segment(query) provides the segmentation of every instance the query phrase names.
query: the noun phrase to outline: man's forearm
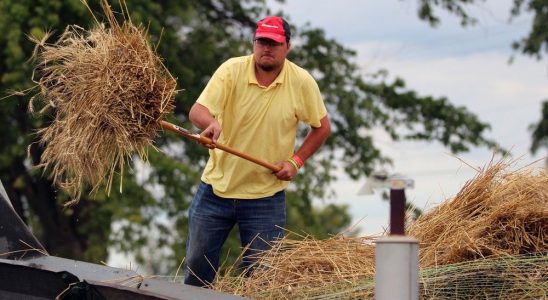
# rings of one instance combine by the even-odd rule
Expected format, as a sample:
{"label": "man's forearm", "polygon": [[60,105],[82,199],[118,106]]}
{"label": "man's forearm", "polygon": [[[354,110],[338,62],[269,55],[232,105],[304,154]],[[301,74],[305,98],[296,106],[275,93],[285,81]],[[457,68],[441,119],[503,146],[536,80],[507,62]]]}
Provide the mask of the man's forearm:
{"label": "man's forearm", "polygon": [[316,128],[312,127],[311,130],[296,153],[296,155],[304,161],[305,161],[316,152],[325,141],[331,133],[330,122],[328,116],[326,116],[320,120],[321,127]]}
{"label": "man's forearm", "polygon": [[214,118],[206,107],[198,103],[195,103],[192,107],[189,113],[189,118],[192,123],[196,126],[202,130],[204,130],[215,120]]}

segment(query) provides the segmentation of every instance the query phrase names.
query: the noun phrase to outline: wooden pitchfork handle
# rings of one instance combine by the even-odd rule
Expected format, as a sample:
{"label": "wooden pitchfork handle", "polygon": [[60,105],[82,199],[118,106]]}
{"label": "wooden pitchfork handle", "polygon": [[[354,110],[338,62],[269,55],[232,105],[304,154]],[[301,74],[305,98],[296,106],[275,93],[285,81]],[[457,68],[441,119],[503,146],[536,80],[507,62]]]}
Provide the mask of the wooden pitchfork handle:
{"label": "wooden pitchfork handle", "polygon": [[[245,153],[225,145],[217,143],[215,143],[215,147],[224,151],[240,157],[250,161],[267,168],[275,172],[281,171],[281,167],[272,164],[249,155]],[[176,133],[180,135],[194,140],[204,144],[213,144],[213,141],[209,138],[202,136],[199,134],[192,134],[187,130],[176,125],[162,120],[160,123],[162,128]]]}

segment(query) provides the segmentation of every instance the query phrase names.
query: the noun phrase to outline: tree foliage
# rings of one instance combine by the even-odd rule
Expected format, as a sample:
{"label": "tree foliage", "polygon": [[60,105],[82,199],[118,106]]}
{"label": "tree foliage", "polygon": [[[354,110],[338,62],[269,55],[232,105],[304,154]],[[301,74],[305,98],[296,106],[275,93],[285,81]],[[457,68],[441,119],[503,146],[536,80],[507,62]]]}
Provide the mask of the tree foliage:
{"label": "tree foliage", "polygon": [[419,4],[418,15],[419,18],[426,21],[432,26],[436,26],[440,24],[441,20],[433,10],[438,6],[454,14],[460,18],[462,26],[472,25],[477,23],[477,19],[476,19],[469,14],[466,9],[466,6],[475,2],[483,2],[486,0],[418,0]]}
{"label": "tree foliage", "polygon": [[548,99],[542,103],[542,111],[541,118],[539,122],[535,124],[531,124],[530,129],[532,133],[532,139],[533,139],[530,150],[534,155],[540,148],[544,148],[548,149]]}
{"label": "tree foliage", "polygon": [[[26,220],[51,254],[96,262],[107,259],[109,248],[131,253],[140,261],[148,261],[154,271],[174,270],[183,257],[187,225],[187,211],[207,156],[207,151],[196,144],[167,133],[157,140],[161,153],[150,150],[147,168],[138,163],[125,174],[123,193],[99,194],[93,199],[84,197],[76,207],[61,209],[66,196],[55,188],[48,177],[32,167],[38,162],[42,149],[36,143],[35,130],[48,125],[48,119],[31,115],[26,111],[30,95],[13,97],[0,101],[0,113],[4,126],[0,126],[0,177],[16,209]],[[334,205],[318,208],[312,204],[315,199],[326,199],[333,195],[328,186],[336,180],[334,173],[339,165],[354,179],[366,176],[379,165],[391,162],[373,143],[372,128],[382,128],[395,140],[406,139],[436,141],[446,146],[453,152],[461,152],[477,146],[494,146],[495,142],[485,137],[489,126],[465,108],[452,105],[448,99],[419,95],[407,87],[402,79],[388,80],[386,71],[364,77],[353,60],[356,52],[327,37],[321,28],[295,28],[294,47],[289,58],[309,70],[318,81],[332,120],[333,133],[319,153],[312,158],[288,190],[288,229],[297,232],[306,232],[321,238],[340,231],[351,223],[347,207]],[[268,13],[263,1],[207,1],[201,0],[173,1],[126,0],[133,22],[147,24],[151,41],[158,46],[157,51],[183,90],[177,96],[176,111],[168,120],[190,128],[187,112],[219,64],[230,57],[250,53],[254,22]],[[48,30],[54,30],[54,39],[70,23],[86,28],[92,23],[90,15],[78,0],[0,0],[0,60],[0,91],[6,92],[31,88],[32,63],[28,61],[34,47],[25,35],[30,34],[39,38]],[[100,17],[98,0],[90,3]],[[298,134],[300,141],[307,132],[303,127]],[[232,238],[229,243],[236,250],[238,242]],[[116,11],[119,2],[113,0],[112,4]]]}

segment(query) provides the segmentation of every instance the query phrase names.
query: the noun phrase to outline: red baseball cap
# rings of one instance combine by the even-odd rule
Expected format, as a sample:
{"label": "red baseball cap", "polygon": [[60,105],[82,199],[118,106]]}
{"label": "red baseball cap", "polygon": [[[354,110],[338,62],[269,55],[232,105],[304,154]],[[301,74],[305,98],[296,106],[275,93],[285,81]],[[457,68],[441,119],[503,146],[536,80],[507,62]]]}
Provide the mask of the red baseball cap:
{"label": "red baseball cap", "polygon": [[255,34],[255,38],[267,38],[275,41],[279,43],[283,43],[284,41],[289,40],[291,34],[289,26],[287,22],[282,18],[278,16],[268,16],[258,22]]}

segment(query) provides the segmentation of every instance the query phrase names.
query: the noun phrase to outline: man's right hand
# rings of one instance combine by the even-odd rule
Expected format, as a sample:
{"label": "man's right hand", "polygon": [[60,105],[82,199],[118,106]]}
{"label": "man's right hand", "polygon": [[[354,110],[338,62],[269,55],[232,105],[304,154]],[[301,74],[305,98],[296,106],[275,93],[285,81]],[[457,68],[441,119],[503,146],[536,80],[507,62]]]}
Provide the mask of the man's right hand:
{"label": "man's right hand", "polygon": [[201,134],[202,136],[210,138],[213,142],[213,144],[210,144],[200,143],[204,146],[210,149],[214,149],[215,148],[215,144],[217,141],[219,137],[222,130],[220,125],[217,120],[213,119],[211,122]]}
{"label": "man's right hand", "polygon": [[202,143],[201,144],[208,148],[213,149],[221,133],[222,129],[218,121],[214,118],[206,107],[196,102],[191,108],[189,113],[189,117],[193,124],[199,128],[204,129],[200,135],[211,139],[213,142],[212,144],[208,144]]}

